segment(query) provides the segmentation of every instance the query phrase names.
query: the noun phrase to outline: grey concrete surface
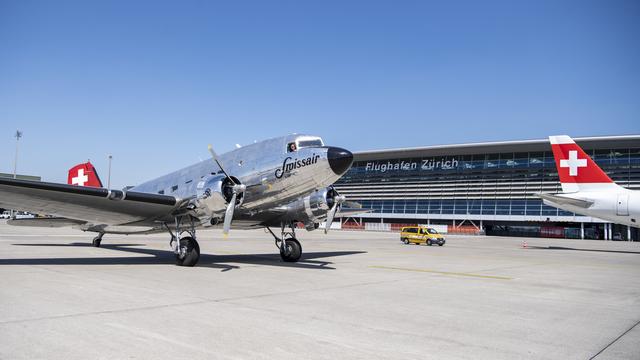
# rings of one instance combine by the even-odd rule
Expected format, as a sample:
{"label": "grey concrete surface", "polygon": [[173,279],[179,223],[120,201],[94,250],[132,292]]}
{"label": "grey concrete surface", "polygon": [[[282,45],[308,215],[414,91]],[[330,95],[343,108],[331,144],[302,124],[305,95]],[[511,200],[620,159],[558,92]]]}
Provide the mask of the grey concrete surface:
{"label": "grey concrete surface", "polygon": [[444,248],[401,244],[394,233],[334,232],[325,237],[321,232],[299,232],[305,254],[302,261],[294,265],[281,262],[269,235],[261,231],[234,231],[226,241],[219,231],[200,231],[199,240],[203,255],[197,268],[184,268],[173,265],[173,256],[168,250],[168,235],[132,236],[105,236],[102,249],[89,246],[92,235],[69,229],[16,228],[0,222],[0,359],[417,359],[591,359],[640,359],[640,325],[632,327],[640,321],[640,244],[596,241],[527,239],[529,249],[521,248],[522,238],[449,236]]}

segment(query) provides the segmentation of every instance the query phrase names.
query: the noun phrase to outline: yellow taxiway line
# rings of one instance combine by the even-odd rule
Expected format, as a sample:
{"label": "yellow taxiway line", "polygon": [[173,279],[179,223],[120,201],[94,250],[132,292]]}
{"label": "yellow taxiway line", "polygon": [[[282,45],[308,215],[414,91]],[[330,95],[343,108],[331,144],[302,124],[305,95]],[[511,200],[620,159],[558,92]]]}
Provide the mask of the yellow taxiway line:
{"label": "yellow taxiway line", "polygon": [[452,272],[448,272],[432,270],[425,269],[405,268],[396,267],[378,266],[369,266],[370,268],[374,268],[392,270],[408,271],[430,273],[444,275],[459,276],[470,277],[491,279],[504,280],[513,280],[513,278],[500,276],[485,275],[469,273]]}

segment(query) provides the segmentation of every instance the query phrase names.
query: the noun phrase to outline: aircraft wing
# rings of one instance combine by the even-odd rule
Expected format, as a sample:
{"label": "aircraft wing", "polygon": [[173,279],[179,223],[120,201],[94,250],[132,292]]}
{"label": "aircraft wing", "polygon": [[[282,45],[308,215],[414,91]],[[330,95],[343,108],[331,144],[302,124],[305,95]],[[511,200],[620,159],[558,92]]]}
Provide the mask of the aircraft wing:
{"label": "aircraft wing", "polygon": [[110,190],[103,188],[94,188],[52,183],[0,178],[0,207],[42,214],[47,214],[94,224],[119,225],[142,222],[140,221],[152,222],[163,219],[171,221],[171,214],[186,202],[172,196],[134,192],[125,192],[118,190]]}
{"label": "aircraft wing", "polygon": [[34,218],[10,219],[6,223],[13,226],[41,227],[57,228],[58,227],[66,227],[78,225],[82,225],[86,223],[86,221],[80,220],[76,220],[59,217],[38,217]]}
{"label": "aircraft wing", "polygon": [[589,208],[594,203],[591,201],[567,197],[559,195],[539,193],[540,194],[535,194],[544,200],[546,200],[556,204],[565,205],[569,205],[582,208]]}

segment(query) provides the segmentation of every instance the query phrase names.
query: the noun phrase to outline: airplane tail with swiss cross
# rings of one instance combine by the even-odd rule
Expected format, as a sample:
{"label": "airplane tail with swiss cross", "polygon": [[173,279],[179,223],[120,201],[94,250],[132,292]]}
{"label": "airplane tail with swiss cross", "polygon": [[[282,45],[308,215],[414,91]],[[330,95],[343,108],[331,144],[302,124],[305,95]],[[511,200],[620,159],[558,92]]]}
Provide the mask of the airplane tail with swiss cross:
{"label": "airplane tail with swiss cross", "polygon": [[102,183],[94,166],[88,160],[86,163],[82,163],[75,166],[68,170],[68,184],[71,185],[93,187],[103,187]]}
{"label": "airplane tail with swiss cross", "polygon": [[600,167],[576,144],[572,138],[566,135],[560,135],[558,136],[549,136],[550,141],[559,177],[562,187],[563,193],[572,193],[582,191],[590,191],[614,188],[618,187]]}

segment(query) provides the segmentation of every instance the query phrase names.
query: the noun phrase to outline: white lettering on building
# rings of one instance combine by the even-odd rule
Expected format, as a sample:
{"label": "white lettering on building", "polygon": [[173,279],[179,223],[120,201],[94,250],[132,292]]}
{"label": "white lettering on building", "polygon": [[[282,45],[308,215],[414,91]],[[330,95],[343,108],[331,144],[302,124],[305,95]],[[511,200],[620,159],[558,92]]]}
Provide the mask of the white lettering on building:
{"label": "white lettering on building", "polygon": [[[388,171],[414,171],[418,169],[428,171],[441,169],[444,170],[454,169],[458,166],[459,162],[457,159],[448,159],[443,158],[439,159],[423,159],[421,163],[416,162],[402,161],[372,162],[367,162],[365,168],[365,172],[379,172],[384,173]],[[420,163],[420,168],[418,167]]]}

